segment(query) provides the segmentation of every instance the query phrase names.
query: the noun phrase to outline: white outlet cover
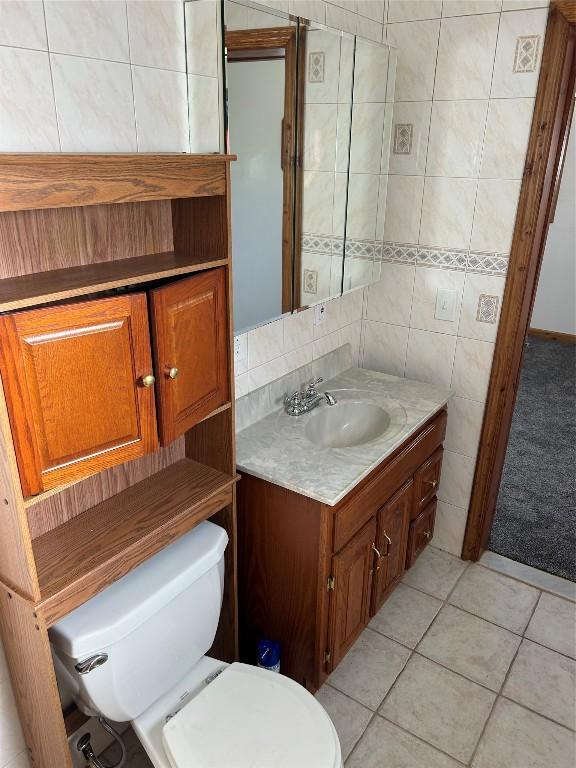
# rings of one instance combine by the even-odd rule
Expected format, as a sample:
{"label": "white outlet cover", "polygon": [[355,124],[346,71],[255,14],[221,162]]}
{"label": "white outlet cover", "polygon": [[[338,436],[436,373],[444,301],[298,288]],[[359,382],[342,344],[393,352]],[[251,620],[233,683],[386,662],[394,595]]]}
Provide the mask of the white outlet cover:
{"label": "white outlet cover", "polygon": [[246,366],[247,362],[247,334],[242,334],[234,337],[234,365],[236,369],[240,369]]}
{"label": "white outlet cover", "polygon": [[438,289],[435,310],[435,318],[439,320],[449,321],[451,322],[455,320],[458,295],[458,291],[451,289]]}
{"label": "white outlet cover", "polygon": [[318,326],[324,323],[326,318],[326,305],[323,303],[319,303],[314,306],[314,326]]}

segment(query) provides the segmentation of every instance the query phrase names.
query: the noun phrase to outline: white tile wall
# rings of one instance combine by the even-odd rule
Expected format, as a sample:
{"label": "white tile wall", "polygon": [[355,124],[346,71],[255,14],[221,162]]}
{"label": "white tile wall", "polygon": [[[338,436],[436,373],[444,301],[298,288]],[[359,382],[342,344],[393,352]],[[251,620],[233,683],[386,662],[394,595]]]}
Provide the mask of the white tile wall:
{"label": "white tile wall", "polygon": [[[412,123],[415,141],[411,155],[391,155],[387,191],[383,257],[380,282],[367,289],[360,358],[363,366],[395,374],[450,384],[456,395],[450,404],[445,459],[434,543],[459,556],[462,544],[504,286],[506,270],[535,97],[548,6],[546,0],[446,0],[442,3],[392,0],[385,15],[385,39],[398,46],[398,64],[393,123]],[[538,44],[532,72],[514,72],[517,42],[519,36],[535,38]],[[435,319],[436,292],[441,287],[457,290],[456,314],[451,322]]]}

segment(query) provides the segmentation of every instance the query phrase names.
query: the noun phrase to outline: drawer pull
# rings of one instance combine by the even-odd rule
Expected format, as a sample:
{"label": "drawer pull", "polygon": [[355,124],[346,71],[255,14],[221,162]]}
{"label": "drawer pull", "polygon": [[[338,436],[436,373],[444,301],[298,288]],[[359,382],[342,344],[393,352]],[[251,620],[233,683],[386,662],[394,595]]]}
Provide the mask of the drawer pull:
{"label": "drawer pull", "polygon": [[390,549],[392,545],[392,542],[388,535],[384,532],[383,531],[383,535],[387,542],[387,549],[385,555],[384,554],[385,557],[389,555]]}

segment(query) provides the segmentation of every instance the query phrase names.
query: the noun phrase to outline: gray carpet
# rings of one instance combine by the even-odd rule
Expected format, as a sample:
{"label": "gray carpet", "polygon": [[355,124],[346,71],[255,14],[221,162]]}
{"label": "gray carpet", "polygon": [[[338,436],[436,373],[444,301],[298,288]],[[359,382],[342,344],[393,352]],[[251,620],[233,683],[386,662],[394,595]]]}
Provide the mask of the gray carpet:
{"label": "gray carpet", "polygon": [[490,550],[514,560],[576,582],[576,346],[530,337],[526,350],[505,464],[489,546]]}

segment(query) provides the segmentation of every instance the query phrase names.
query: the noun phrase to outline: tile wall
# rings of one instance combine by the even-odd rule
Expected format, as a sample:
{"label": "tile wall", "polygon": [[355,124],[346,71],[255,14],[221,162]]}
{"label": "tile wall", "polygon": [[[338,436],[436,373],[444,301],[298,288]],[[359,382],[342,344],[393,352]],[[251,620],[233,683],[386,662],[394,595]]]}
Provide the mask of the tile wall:
{"label": "tile wall", "polygon": [[[360,363],[365,367],[450,386],[456,394],[450,405],[434,545],[457,555],[461,552],[494,346],[537,83],[547,15],[547,1],[439,0],[399,2],[388,3],[384,34],[387,41],[399,48],[380,281],[366,290]],[[448,289],[457,292],[454,319],[440,320],[435,317],[437,290]]]}
{"label": "tile wall", "polygon": [[179,0],[75,0],[1,0],[0,5],[0,152],[214,152],[220,148],[219,45],[217,4],[210,0],[183,3]]}

